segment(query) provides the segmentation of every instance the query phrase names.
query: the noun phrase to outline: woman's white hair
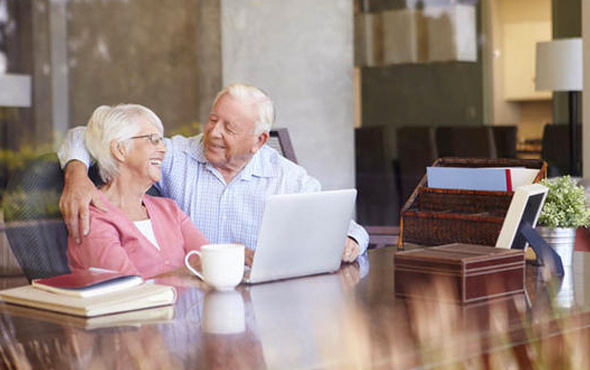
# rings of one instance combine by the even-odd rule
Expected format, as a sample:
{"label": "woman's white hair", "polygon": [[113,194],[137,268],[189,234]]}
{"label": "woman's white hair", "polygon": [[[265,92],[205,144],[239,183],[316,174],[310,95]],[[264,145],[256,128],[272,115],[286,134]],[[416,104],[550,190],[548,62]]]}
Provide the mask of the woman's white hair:
{"label": "woman's white hair", "polygon": [[275,114],[274,103],[270,97],[260,89],[252,85],[241,83],[234,83],[227,86],[217,94],[213,104],[214,105],[220,97],[226,93],[235,98],[240,99],[255,99],[258,103],[258,119],[255,124],[255,135],[270,131],[275,121]]}
{"label": "woman's white hair", "polygon": [[120,142],[126,149],[130,149],[131,143],[130,138],[137,135],[140,130],[142,121],[146,121],[153,125],[157,130],[160,135],[163,135],[163,126],[159,117],[152,111],[148,108],[137,104],[121,104],[116,106],[100,106],[96,108],[89,120],[85,134],[85,144],[90,154],[96,159],[99,169],[99,173],[103,181],[107,183],[113,180],[118,174],[118,165],[111,151],[111,141]]}

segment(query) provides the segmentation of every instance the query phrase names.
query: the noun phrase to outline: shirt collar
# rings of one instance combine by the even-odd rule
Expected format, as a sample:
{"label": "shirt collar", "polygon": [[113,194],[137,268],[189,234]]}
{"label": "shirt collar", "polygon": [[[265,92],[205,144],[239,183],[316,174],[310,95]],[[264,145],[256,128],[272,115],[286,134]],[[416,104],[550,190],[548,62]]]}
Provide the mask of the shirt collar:
{"label": "shirt collar", "polygon": [[[240,175],[239,175],[242,180],[249,180],[253,177],[278,177],[278,166],[274,165],[277,159],[277,153],[273,154],[274,150],[265,144],[261,149],[256,152],[246,166],[242,170]],[[203,137],[203,133],[192,138],[191,145],[191,151],[193,156],[198,162],[212,166],[205,156]]]}
{"label": "shirt collar", "polygon": [[274,165],[274,159],[272,155],[272,149],[265,145],[255,153],[249,162],[242,171],[241,180],[248,180],[254,177],[278,177],[278,166]]}

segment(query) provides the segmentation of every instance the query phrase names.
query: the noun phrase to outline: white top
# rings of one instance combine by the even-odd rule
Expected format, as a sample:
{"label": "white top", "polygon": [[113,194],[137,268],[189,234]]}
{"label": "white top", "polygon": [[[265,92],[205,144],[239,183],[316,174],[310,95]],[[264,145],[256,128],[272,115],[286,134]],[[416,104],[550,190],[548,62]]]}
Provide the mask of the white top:
{"label": "white top", "polygon": [[150,219],[146,219],[148,220],[134,221],[135,226],[139,229],[139,230],[156,248],[156,249],[160,250],[160,247],[155,237],[153,226]]}

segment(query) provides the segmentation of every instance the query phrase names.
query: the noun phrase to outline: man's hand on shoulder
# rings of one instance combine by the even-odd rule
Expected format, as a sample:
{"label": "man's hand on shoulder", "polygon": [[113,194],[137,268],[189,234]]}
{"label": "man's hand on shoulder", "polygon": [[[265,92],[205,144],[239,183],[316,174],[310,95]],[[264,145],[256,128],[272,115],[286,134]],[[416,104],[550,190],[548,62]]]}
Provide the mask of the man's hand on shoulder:
{"label": "man's hand on shoulder", "polygon": [[70,161],[65,168],[64,187],[59,203],[60,210],[69,233],[76,242],[80,244],[81,236],[88,235],[89,229],[89,205],[92,204],[101,209],[106,211],[99,197],[97,189],[87,175],[87,168],[85,164],[79,161]]}
{"label": "man's hand on shoulder", "polygon": [[342,258],[342,261],[348,263],[355,261],[358,256],[359,256],[360,252],[360,247],[358,243],[353,239],[349,237],[346,238],[345,246]]}

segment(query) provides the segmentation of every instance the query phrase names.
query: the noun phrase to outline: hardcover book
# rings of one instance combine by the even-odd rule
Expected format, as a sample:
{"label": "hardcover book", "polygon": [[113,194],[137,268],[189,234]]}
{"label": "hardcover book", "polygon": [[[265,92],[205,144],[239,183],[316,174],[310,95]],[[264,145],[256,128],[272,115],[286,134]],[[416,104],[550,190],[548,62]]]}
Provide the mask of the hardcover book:
{"label": "hardcover book", "polygon": [[140,309],[169,305],[174,303],[176,299],[176,292],[174,287],[148,283],[144,283],[126,289],[91,297],[75,297],[54,293],[36,288],[30,285],[0,291],[0,297],[4,302],[14,304],[85,317],[91,317]]}
{"label": "hardcover book", "polygon": [[75,297],[90,297],[126,289],[143,283],[142,277],[138,275],[132,275],[114,271],[95,269],[88,269],[44,279],[36,279],[31,282],[33,287],[59,294]]}

